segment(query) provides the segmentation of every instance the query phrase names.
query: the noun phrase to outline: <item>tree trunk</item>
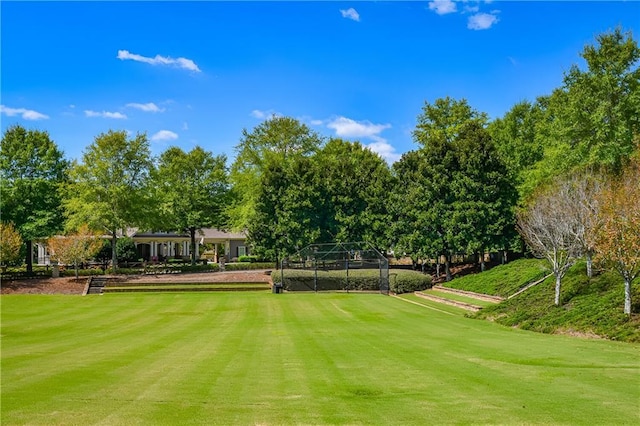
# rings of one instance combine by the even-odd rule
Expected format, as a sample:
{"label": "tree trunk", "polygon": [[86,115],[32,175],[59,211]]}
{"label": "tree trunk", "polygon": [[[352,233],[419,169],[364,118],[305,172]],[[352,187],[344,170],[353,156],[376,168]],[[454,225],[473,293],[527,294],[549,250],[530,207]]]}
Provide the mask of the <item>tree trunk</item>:
{"label": "tree trunk", "polygon": [[112,233],[112,268],[113,274],[116,274],[117,268],[117,249],[116,251],[117,235],[115,229]]}
{"label": "tree trunk", "polygon": [[631,280],[627,278],[625,278],[625,284],[624,286],[625,294],[624,313],[628,315],[632,314],[631,313]]}
{"label": "tree trunk", "polygon": [[481,272],[484,272],[486,269],[485,258],[484,254],[484,250],[485,249],[481,250],[479,254],[480,258],[480,266]]}
{"label": "tree trunk", "polygon": [[32,240],[27,240],[25,241],[26,247],[26,259],[25,257],[26,265],[26,271],[29,275],[33,273],[33,244]]}
{"label": "tree trunk", "polygon": [[587,277],[591,279],[592,277],[593,272],[592,271],[592,255],[590,250],[587,250],[586,253],[586,263],[587,273]]}
{"label": "tree trunk", "polygon": [[190,239],[191,261],[191,265],[195,265],[196,264],[196,260],[195,256],[196,254],[195,237],[195,233],[196,229],[192,227],[193,228],[189,228],[190,235]]}
{"label": "tree trunk", "polygon": [[79,277],[78,269],[78,265],[77,262],[74,262],[75,273],[75,277],[77,281]]}
{"label": "tree trunk", "polygon": [[554,303],[557,306],[561,305],[560,304],[560,296],[561,280],[562,276],[559,272],[558,274],[556,274],[555,292],[555,296]]}
{"label": "tree trunk", "polygon": [[451,256],[448,252],[445,257],[445,280],[448,282],[452,280],[452,278],[450,268],[450,262]]}
{"label": "tree trunk", "polygon": [[436,278],[439,278],[440,274],[440,265],[441,267],[440,259],[440,255],[437,255],[436,258]]}
{"label": "tree trunk", "polygon": [[503,265],[507,263],[507,250],[503,250],[502,261],[502,263]]}

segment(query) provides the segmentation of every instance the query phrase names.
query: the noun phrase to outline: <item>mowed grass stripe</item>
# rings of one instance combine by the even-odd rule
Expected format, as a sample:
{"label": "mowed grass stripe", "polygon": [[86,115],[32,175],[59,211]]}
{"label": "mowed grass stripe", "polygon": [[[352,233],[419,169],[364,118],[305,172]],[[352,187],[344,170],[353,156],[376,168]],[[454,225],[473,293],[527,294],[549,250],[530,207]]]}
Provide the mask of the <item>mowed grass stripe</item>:
{"label": "mowed grass stripe", "polygon": [[638,345],[586,340],[525,332],[429,309],[386,296],[365,294],[283,294],[248,293],[182,294],[123,294],[81,298],[65,296],[2,296],[2,424],[423,424],[430,423],[621,424],[639,421],[637,407],[640,391]]}

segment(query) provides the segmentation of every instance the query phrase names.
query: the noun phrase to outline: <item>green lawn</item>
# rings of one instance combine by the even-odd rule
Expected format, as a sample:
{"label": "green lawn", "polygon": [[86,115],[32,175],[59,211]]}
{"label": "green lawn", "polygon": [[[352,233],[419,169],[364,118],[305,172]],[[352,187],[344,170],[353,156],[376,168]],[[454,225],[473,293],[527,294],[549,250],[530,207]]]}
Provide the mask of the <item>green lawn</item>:
{"label": "green lawn", "polygon": [[62,296],[6,295],[1,297],[2,371],[1,425],[26,424],[104,425],[163,424],[375,424],[379,425],[472,424],[631,424],[640,422],[640,345],[539,334],[466,318],[456,310],[436,309],[396,298],[373,294],[276,294],[264,293],[109,294],[102,296]]}

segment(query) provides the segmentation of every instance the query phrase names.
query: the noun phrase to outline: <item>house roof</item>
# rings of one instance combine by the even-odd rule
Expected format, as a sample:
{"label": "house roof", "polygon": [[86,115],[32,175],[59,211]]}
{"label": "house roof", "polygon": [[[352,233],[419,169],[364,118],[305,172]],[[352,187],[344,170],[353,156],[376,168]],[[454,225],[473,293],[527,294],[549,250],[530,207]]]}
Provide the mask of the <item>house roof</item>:
{"label": "house roof", "polygon": [[[245,240],[247,235],[243,232],[228,232],[212,228],[203,228],[203,229],[196,231],[196,239],[213,240]],[[188,233],[166,232],[139,232],[135,230],[132,232],[127,234],[132,236],[132,238],[146,238],[161,239],[165,238],[169,239],[174,238],[189,238]]]}

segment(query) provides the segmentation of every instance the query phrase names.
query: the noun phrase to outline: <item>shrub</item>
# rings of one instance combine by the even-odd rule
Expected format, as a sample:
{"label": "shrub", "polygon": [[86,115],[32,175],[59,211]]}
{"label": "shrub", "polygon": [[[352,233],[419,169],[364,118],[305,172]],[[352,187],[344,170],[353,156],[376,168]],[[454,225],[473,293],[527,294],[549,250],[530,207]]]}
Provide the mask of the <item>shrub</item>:
{"label": "shrub", "polygon": [[411,292],[424,290],[432,286],[431,276],[420,273],[420,272],[404,270],[393,270],[390,274],[390,291],[397,294],[407,293]]}
{"label": "shrub", "polygon": [[241,263],[227,263],[225,266],[225,270],[230,271],[250,270],[265,269],[274,269],[275,264],[270,262],[258,262],[250,263],[245,262]]}
{"label": "shrub", "polygon": [[244,256],[239,256],[238,261],[242,263],[247,262],[253,263],[258,262],[258,257],[253,255],[242,255]]}
{"label": "shrub", "polygon": [[[105,272],[101,269],[78,269],[77,274],[79,276],[87,276],[104,275]],[[62,276],[76,276],[76,272],[72,265],[71,267],[66,268],[65,270],[60,272],[61,277]]]}

